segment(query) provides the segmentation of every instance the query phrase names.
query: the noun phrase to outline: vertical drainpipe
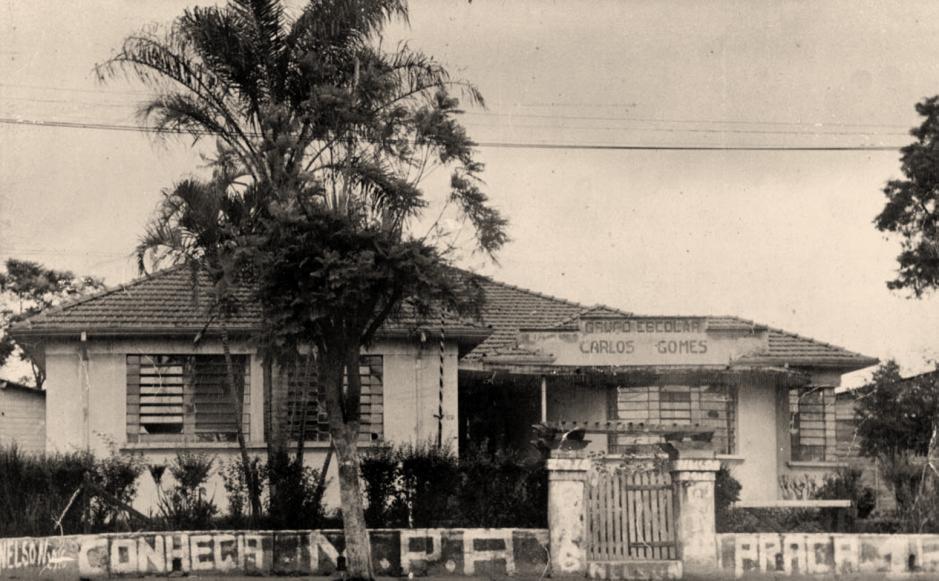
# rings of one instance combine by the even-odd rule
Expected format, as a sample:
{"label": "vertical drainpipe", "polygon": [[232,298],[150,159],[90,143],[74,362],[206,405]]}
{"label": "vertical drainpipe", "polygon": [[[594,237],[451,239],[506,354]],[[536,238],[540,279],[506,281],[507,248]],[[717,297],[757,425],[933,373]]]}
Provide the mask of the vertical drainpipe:
{"label": "vertical drainpipe", "polygon": [[541,419],[541,423],[547,423],[547,401],[546,396],[547,390],[546,377],[542,375],[541,379],[540,390],[540,399]]}
{"label": "vertical drainpipe", "polygon": [[442,317],[441,320],[439,350],[438,390],[438,409],[436,417],[437,421],[437,429],[436,446],[439,451],[443,446],[443,430],[444,408],[444,378],[445,356],[445,338],[444,321]]}
{"label": "vertical drainpipe", "polygon": [[79,379],[81,388],[82,400],[82,412],[83,444],[85,450],[90,450],[90,379],[88,371],[88,363],[89,359],[87,347],[87,333],[83,330],[80,336],[80,358]]}

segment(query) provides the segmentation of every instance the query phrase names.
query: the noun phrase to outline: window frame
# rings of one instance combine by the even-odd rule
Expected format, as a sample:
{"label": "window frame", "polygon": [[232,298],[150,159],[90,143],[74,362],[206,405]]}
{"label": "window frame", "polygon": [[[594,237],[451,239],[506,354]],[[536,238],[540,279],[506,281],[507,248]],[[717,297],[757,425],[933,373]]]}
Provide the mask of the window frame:
{"label": "window frame", "polygon": [[[813,385],[808,386],[789,388],[787,392],[787,409],[789,421],[789,461],[799,463],[837,462],[837,437],[836,398],[834,386]],[[804,445],[803,440],[810,438],[821,438],[821,444]],[[806,414],[821,415],[821,420],[804,420]],[[821,401],[811,401],[808,396],[817,397]],[[813,455],[805,453],[811,449],[817,450]],[[812,435],[808,436],[806,432],[810,430]]]}
{"label": "window frame", "polygon": [[[125,387],[126,409],[126,435],[128,444],[154,442],[234,445],[237,440],[237,430],[213,432],[199,430],[198,423],[197,395],[194,390],[199,388],[196,379],[197,367],[182,370],[182,424],[180,432],[157,433],[145,433],[142,420],[142,406],[146,404],[141,387],[147,388],[146,381],[142,379],[141,368],[147,359],[165,358],[169,360],[182,360],[183,365],[198,365],[197,359],[223,359],[223,355],[218,353],[164,352],[159,353],[129,353],[125,355],[126,376]],[[250,438],[251,374],[251,355],[240,353],[232,355],[236,367],[242,370],[241,409],[241,429],[246,441]]]}
{"label": "window frame", "polygon": [[[304,391],[302,387],[296,385],[290,375],[290,371],[279,368],[271,371],[273,402],[265,402],[265,423],[267,432],[286,427],[289,433],[288,441],[297,442],[299,426],[295,425],[297,420],[296,413],[302,413],[302,409],[292,397],[306,397],[308,419],[305,436],[305,443],[326,445],[329,441],[328,422],[323,395],[315,391]],[[359,366],[361,385],[359,445],[375,444],[384,441],[384,432],[385,356],[380,353],[361,353]],[[367,367],[368,371],[366,376],[362,369]],[[275,426],[268,425],[271,421],[275,422]]]}
{"label": "window frame", "polygon": [[[716,452],[720,455],[734,455],[738,448],[739,420],[737,386],[730,384],[716,383],[704,385],[681,385],[677,384],[634,386],[617,386],[612,392],[609,420],[615,422],[643,423],[649,425],[712,427],[716,432],[723,430],[724,446]],[[702,396],[718,393],[722,394],[722,401],[702,401]],[[724,410],[712,409],[715,405],[722,406]],[[719,417],[722,410],[724,417]],[[711,417],[713,412],[717,417]]]}

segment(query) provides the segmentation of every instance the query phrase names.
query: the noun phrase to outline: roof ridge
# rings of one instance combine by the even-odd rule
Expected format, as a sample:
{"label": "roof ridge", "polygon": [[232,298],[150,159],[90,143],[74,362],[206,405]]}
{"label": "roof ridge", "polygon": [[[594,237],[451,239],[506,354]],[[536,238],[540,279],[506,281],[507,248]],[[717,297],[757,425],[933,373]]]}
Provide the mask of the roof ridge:
{"label": "roof ridge", "polygon": [[577,307],[583,309],[592,308],[578,302],[565,299],[512,284],[497,280],[488,275],[473,273],[469,273],[493,284],[521,292],[567,305]]}
{"label": "roof ridge", "polygon": [[632,317],[636,315],[633,313],[624,311],[616,308],[601,304],[597,304],[593,306],[584,308],[573,315],[552,324],[551,327],[561,327],[581,318],[592,311],[604,309],[614,312],[623,317]]}
{"label": "roof ridge", "polygon": [[117,284],[112,287],[106,287],[102,290],[87,295],[83,295],[43,310],[21,321],[17,322],[14,326],[27,325],[34,319],[57,314],[90,301],[105,297],[131,288],[148,281],[166,276],[171,273],[181,269],[186,265],[182,264],[177,264],[157,271],[152,273],[146,273],[127,282]]}

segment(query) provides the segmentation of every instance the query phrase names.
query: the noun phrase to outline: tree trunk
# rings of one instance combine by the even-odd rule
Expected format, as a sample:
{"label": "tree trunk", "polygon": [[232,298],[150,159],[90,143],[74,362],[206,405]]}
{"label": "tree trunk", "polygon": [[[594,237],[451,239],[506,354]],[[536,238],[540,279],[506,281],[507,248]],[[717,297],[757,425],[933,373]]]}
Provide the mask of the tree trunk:
{"label": "tree trunk", "polygon": [[345,545],[345,553],[347,568],[347,577],[353,579],[373,579],[369,537],[364,516],[363,495],[360,483],[359,459],[356,440],[357,436],[353,437],[348,430],[343,430],[344,434],[332,436],[337,458]]}
{"label": "tree trunk", "polygon": [[[323,349],[320,354],[319,363],[321,371],[320,376],[325,391],[331,439],[337,459],[346,556],[347,578],[373,580],[370,544],[364,513],[363,493],[360,482],[360,466],[357,447],[359,424],[360,384],[358,374],[359,346],[336,350]],[[343,390],[343,373],[345,369],[349,390]]]}
{"label": "tree trunk", "polygon": [[260,498],[260,484],[248,454],[242,425],[244,411],[243,407],[244,397],[238,397],[235,386],[234,366],[230,346],[230,340],[226,322],[223,318],[220,325],[222,344],[226,368],[226,379],[228,396],[237,414],[236,423],[236,435],[240,453],[245,481],[247,487],[251,511],[251,519],[252,525],[256,525],[262,514],[262,510]]}

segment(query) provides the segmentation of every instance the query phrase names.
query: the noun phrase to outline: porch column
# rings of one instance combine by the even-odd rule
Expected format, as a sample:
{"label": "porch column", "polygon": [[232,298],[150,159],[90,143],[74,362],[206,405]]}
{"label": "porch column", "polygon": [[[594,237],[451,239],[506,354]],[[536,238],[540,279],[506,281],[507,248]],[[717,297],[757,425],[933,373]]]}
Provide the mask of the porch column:
{"label": "porch column", "polygon": [[542,376],[540,383],[540,399],[541,423],[546,423],[548,418],[547,417],[547,388],[546,377]]}
{"label": "porch column", "polygon": [[586,475],[590,464],[585,451],[552,451],[547,463],[549,485],[548,492],[548,516],[549,540],[552,574],[586,574],[585,524],[584,520]]}
{"label": "porch column", "polygon": [[704,448],[691,443],[673,443],[674,450],[671,468],[678,551],[685,575],[712,575],[717,573],[717,554],[715,512],[715,475],[721,466],[709,444]]}

